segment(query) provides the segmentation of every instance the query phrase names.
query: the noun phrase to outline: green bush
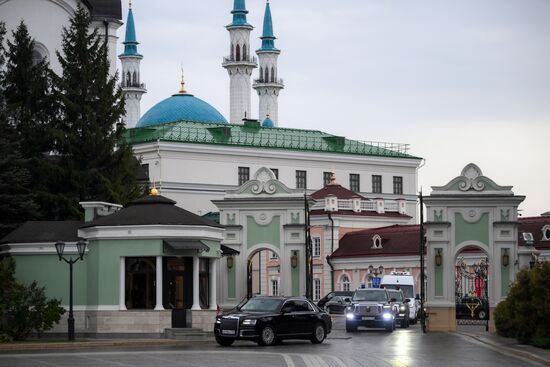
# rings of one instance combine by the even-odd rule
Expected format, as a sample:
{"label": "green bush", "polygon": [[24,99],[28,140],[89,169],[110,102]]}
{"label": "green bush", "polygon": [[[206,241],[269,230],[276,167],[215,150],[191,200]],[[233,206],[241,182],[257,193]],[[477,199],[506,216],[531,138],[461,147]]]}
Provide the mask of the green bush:
{"label": "green bush", "polygon": [[516,338],[523,343],[528,343],[541,346],[546,343],[550,337],[550,262],[544,262],[542,266],[531,269],[525,269],[517,273],[515,282],[511,288],[508,297],[497,306],[495,310],[495,325],[498,333],[503,336]]}
{"label": "green bush", "polygon": [[15,262],[13,258],[9,257],[0,260],[0,282],[3,286],[0,289],[0,298],[2,302],[0,305],[0,331],[1,339],[8,341],[10,338],[14,340],[25,340],[33,331],[40,333],[51,328],[59,321],[61,316],[65,311],[61,305],[60,300],[54,299],[48,300],[45,294],[45,287],[39,287],[35,281],[29,285],[21,284],[15,281],[14,275],[15,271]]}

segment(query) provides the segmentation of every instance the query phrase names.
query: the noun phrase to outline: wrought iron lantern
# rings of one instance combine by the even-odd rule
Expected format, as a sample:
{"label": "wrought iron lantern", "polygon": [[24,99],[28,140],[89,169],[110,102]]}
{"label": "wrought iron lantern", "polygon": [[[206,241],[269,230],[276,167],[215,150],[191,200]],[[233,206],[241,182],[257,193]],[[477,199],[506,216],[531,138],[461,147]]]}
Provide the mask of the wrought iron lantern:
{"label": "wrought iron lantern", "polygon": [[441,249],[437,249],[437,252],[435,256],[435,262],[436,266],[441,266],[442,264],[442,258]]}
{"label": "wrought iron lantern", "polygon": [[298,265],[298,257],[295,251],[293,251],[293,253],[290,259],[291,261],[291,266],[292,268],[296,268]]}
{"label": "wrought iron lantern", "polygon": [[232,256],[228,256],[227,259],[227,267],[228,269],[232,269],[234,265],[234,257]]}
{"label": "wrought iron lantern", "polygon": [[505,268],[506,267],[509,265],[509,258],[508,249],[504,249],[502,256],[502,264]]}

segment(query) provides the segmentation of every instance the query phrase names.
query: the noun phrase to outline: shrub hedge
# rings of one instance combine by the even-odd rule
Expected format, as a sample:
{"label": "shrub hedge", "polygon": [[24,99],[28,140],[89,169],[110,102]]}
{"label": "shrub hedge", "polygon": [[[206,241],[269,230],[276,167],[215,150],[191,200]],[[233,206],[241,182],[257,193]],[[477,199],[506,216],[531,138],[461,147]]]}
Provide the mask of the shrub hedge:
{"label": "shrub hedge", "polygon": [[523,343],[527,343],[543,347],[550,347],[550,262],[545,262],[540,266],[538,266],[533,269],[524,269],[517,273],[515,282],[511,287],[508,297],[497,305],[494,315],[496,329],[499,335],[516,338]]}

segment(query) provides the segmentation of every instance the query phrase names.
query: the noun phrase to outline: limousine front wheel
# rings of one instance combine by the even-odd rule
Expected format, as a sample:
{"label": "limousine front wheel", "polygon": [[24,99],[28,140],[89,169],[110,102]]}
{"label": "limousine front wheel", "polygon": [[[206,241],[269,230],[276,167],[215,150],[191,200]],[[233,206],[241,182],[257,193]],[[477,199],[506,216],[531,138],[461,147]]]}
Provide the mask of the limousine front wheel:
{"label": "limousine front wheel", "polygon": [[326,332],[324,326],[320,323],[319,323],[315,325],[315,326],[313,334],[311,338],[311,342],[315,344],[319,344],[323,342],[326,336]]}
{"label": "limousine front wheel", "polygon": [[260,334],[259,338],[258,343],[259,344],[263,346],[268,346],[272,345],[276,343],[276,336],[273,327],[269,326],[264,326],[261,331]]}
{"label": "limousine front wheel", "polygon": [[234,339],[217,336],[216,335],[215,339],[218,344],[222,346],[229,346],[233,344],[234,343]]}

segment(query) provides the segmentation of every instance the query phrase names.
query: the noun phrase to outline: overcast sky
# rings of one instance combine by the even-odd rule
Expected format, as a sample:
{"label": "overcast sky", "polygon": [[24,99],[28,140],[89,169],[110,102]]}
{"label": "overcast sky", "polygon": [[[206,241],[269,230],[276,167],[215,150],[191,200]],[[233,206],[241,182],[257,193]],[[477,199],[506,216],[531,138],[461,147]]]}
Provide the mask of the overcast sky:
{"label": "overcast sky", "polygon": [[[279,126],[320,130],[358,140],[409,143],[411,154],[425,158],[425,164],[419,171],[419,183],[428,195],[431,186],[447,184],[469,161],[478,164],[485,175],[502,185],[513,185],[515,194],[528,196],[521,206],[523,216],[534,216],[550,210],[550,0],[271,0],[271,6],[277,47],[282,51],[279,60],[279,75],[286,82],[279,98]],[[187,90],[212,104],[228,119],[229,113],[229,81],[226,71],[221,67],[222,57],[229,54],[229,36],[224,26],[230,22],[233,0],[132,0],[140,51],[144,56],[141,67],[142,79],[147,85],[148,92],[142,99],[142,113],[179,89],[180,64],[184,67]],[[265,0],[247,0],[248,22],[254,26],[250,42],[253,49],[259,48]],[[254,117],[258,117],[257,98],[254,91],[252,102]],[[123,26],[118,33],[122,41],[125,32]],[[126,19],[127,6],[125,2],[123,10]]]}

